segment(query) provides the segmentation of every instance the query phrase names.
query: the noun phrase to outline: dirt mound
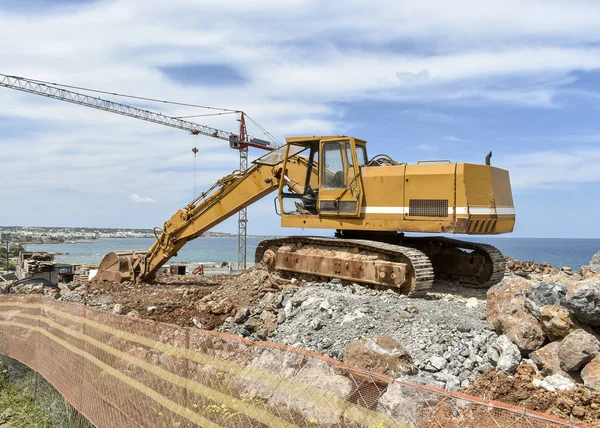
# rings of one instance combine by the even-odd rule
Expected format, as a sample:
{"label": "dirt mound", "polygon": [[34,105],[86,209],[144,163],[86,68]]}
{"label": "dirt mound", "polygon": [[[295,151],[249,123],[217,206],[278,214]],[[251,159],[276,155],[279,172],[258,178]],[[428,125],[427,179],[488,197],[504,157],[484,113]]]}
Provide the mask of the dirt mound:
{"label": "dirt mound", "polygon": [[133,282],[115,283],[104,281],[93,281],[75,289],[66,296],[68,300],[81,298],[80,303],[85,303],[90,306],[106,310],[114,310],[117,304],[121,306],[119,313],[151,319],[157,321],[187,326],[192,326],[192,319],[197,313],[195,303],[205,296],[211,293],[220,283],[220,278],[214,277],[201,277],[160,275],[152,284],[144,283],[137,284]]}
{"label": "dirt mound", "polygon": [[105,281],[92,281],[67,293],[64,300],[69,300],[106,310],[114,310],[120,313],[185,326],[197,326],[211,330],[221,325],[226,318],[232,316],[242,308],[252,308],[260,305],[261,300],[266,293],[278,291],[291,285],[290,281],[279,278],[259,269],[250,269],[239,275],[193,276],[159,275],[153,283],[137,283],[132,282],[116,283]]}
{"label": "dirt mound", "polygon": [[580,385],[575,389],[563,391],[549,391],[545,389],[536,387],[532,384],[533,379],[542,379],[543,377],[537,374],[532,366],[523,363],[513,376],[491,370],[484,373],[468,388],[464,392],[468,394],[519,406],[523,406],[528,409],[547,413],[568,420],[571,416],[574,422],[583,423],[600,424],[600,393],[592,392]]}

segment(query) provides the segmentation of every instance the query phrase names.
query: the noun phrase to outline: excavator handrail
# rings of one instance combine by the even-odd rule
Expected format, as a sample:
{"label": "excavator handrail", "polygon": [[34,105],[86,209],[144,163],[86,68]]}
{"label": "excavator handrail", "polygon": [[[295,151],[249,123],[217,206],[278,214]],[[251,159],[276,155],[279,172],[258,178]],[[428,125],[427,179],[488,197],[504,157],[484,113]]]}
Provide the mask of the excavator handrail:
{"label": "excavator handrail", "polygon": [[449,160],[445,159],[440,159],[436,160],[420,160],[416,163],[418,164],[429,163],[449,163],[447,164],[453,163]]}

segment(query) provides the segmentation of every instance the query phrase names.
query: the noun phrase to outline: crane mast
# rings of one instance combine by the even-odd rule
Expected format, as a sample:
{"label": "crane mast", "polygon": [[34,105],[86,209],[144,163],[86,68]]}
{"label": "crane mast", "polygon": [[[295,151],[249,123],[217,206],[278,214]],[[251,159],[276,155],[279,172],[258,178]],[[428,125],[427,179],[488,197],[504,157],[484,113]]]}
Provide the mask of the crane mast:
{"label": "crane mast", "polygon": [[[268,150],[273,148],[270,142],[256,138],[250,138],[247,133],[244,112],[237,111],[240,124],[240,133],[236,134],[167,115],[119,103],[61,88],[43,82],[22,77],[0,74],[0,86],[24,92],[88,107],[150,122],[189,132],[194,135],[203,135],[228,141],[231,148],[238,150],[240,154],[240,170],[245,171],[248,167],[248,148],[253,147]],[[238,269],[246,269],[247,212],[245,208],[239,212],[238,225]]]}

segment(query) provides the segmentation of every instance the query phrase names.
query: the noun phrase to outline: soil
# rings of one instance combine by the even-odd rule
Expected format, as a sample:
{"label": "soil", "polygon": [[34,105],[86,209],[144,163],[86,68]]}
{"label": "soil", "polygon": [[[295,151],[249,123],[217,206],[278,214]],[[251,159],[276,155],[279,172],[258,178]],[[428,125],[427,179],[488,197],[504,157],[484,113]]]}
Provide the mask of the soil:
{"label": "soil", "polygon": [[592,392],[580,385],[571,390],[554,392],[535,387],[532,382],[534,378],[540,379],[544,377],[537,375],[533,366],[522,364],[513,376],[491,370],[484,373],[468,388],[464,392],[468,394],[477,396],[487,399],[494,400],[545,413],[568,420],[572,418],[573,423],[586,423],[596,425],[600,424],[600,393]]}
{"label": "soil", "polygon": [[86,284],[85,303],[92,307],[108,310],[112,310],[115,304],[122,305],[121,313],[148,319],[185,326],[197,326],[201,324],[204,329],[211,330],[221,325],[226,318],[232,316],[241,308],[258,306],[260,300],[266,293],[279,291],[285,287],[293,287],[290,281],[283,279],[259,269],[251,269],[239,275],[197,276],[189,275],[183,276],[159,275],[152,284],[131,282],[115,283],[104,281],[92,281]]}

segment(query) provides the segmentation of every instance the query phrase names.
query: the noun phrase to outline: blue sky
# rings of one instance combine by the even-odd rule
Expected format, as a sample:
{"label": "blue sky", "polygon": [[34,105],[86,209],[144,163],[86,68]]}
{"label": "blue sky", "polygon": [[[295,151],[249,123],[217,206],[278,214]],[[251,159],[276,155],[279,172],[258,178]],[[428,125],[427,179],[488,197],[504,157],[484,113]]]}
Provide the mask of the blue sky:
{"label": "blue sky", "polygon": [[[438,158],[481,163],[488,151],[493,151],[492,163],[510,171],[517,213],[516,237],[600,237],[597,215],[600,210],[600,19],[600,3],[594,1],[512,0],[483,2],[471,0],[380,1],[367,7],[359,0],[323,2],[303,0],[216,1],[146,1],[138,0],[54,1],[29,0],[0,2],[0,73],[10,74],[156,98],[244,110],[280,140],[294,135],[347,134],[368,140],[370,154],[386,153],[401,161]],[[0,88],[0,174],[8,178],[0,188],[0,225],[67,225],[109,227],[153,227],[161,224],[191,199],[193,191],[193,146],[199,147],[197,182],[201,190],[237,167],[238,157],[225,142],[48,99]],[[249,233],[282,235],[270,196],[250,208]],[[237,125],[233,115],[194,119],[201,123],[235,132]],[[143,107],[178,116],[207,113],[202,110],[144,103]],[[217,227],[217,231],[236,231],[234,218]],[[258,129],[249,128],[253,136],[265,138]]]}

